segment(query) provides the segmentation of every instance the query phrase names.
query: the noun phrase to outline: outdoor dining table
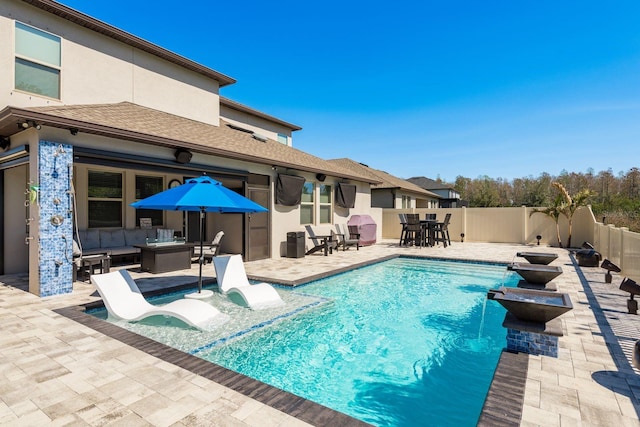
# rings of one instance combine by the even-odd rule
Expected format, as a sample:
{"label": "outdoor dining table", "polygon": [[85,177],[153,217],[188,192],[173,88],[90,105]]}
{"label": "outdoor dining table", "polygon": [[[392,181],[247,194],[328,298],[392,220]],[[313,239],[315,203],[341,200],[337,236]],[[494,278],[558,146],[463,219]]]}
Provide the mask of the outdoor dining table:
{"label": "outdoor dining table", "polygon": [[420,220],[420,224],[422,229],[422,233],[423,245],[434,246],[435,242],[435,228],[438,223],[437,220]]}

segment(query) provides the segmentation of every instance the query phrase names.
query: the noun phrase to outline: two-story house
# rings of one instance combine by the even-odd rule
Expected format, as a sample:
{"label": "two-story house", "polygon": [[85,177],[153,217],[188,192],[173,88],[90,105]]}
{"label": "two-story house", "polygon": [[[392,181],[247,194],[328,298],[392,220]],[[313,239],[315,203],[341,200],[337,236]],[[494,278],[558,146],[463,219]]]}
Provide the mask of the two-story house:
{"label": "two-story house", "polygon": [[453,187],[447,184],[424,177],[413,177],[406,180],[422,188],[436,194],[440,197],[440,208],[458,208],[464,206],[464,202],[460,198],[460,193],[456,191]]}
{"label": "two-story house", "polygon": [[[370,213],[371,201],[370,185],[378,181],[293,148],[292,135],[300,127],[220,96],[220,89],[235,83],[234,79],[52,0],[3,0],[0,4],[0,168],[0,274],[29,272],[30,291],[41,296],[71,292],[72,243],[80,230],[110,230],[138,228],[142,217],[152,217],[153,226],[178,230],[190,240],[197,239],[192,216],[179,212],[137,211],[129,204],[204,173],[270,209],[267,214],[208,214],[205,237],[211,240],[217,231],[224,230],[223,251],[243,254],[246,260],[284,256],[288,231],[302,231],[305,224],[330,226],[336,222],[345,222],[352,213]],[[300,176],[305,180],[303,204],[286,206],[274,202],[275,184],[279,174]],[[334,205],[335,189],[343,183],[357,187],[357,196],[352,208]]]}

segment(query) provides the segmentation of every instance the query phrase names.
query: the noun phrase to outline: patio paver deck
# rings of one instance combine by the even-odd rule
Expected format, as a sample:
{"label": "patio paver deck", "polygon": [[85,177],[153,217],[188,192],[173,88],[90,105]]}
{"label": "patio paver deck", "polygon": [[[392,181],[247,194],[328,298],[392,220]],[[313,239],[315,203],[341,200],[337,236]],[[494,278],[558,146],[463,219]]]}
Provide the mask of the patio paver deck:
{"label": "patio paver deck", "polygon": [[[43,298],[25,292],[26,276],[0,276],[0,376],[0,425],[98,425],[107,424],[173,426],[199,425],[284,426],[309,425],[299,419],[223,385],[133,347],[59,314],[53,310],[92,302],[99,298],[89,283],[75,282],[73,294]],[[555,280],[559,291],[570,293],[574,309],[561,317],[565,335],[560,338],[559,357],[529,356],[520,426],[595,425],[640,426],[640,373],[631,366],[633,345],[640,337],[640,317],[626,313],[626,293],[617,289],[622,277],[614,275],[614,284],[604,284],[604,270],[597,268],[578,268],[567,250],[544,247],[545,252],[555,252],[560,256],[553,264],[562,266],[564,273]],[[438,247],[421,249],[398,247],[396,241],[384,241],[375,246],[335,253],[328,257],[313,255],[298,259],[261,260],[245,264],[249,276],[294,283],[341,268],[396,254],[503,262],[512,262],[517,251],[539,249],[521,245],[470,243],[455,243],[447,248]],[[135,277],[144,292],[198,280],[196,264],[191,270],[155,275],[139,272]],[[214,280],[213,266],[207,265],[203,273],[207,280]],[[305,411],[305,405],[299,404],[298,412]]]}

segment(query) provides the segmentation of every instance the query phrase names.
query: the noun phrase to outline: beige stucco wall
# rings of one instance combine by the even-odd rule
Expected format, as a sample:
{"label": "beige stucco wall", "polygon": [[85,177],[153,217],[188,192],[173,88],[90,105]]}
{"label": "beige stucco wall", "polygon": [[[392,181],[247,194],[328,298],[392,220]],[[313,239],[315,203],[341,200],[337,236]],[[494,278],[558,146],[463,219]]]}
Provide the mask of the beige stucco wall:
{"label": "beige stucco wall", "polygon": [[286,145],[292,146],[292,130],[284,126],[254,115],[244,112],[243,112],[221,105],[220,108],[220,117],[224,120],[234,125],[253,131],[258,134],[269,138],[270,139],[277,141],[277,136],[279,133],[288,136],[288,144]]}
{"label": "beige stucco wall", "polygon": [[[271,176],[270,198],[271,250],[272,257],[286,256],[286,233],[292,231],[304,231],[304,226],[300,224],[300,207],[286,207],[275,204],[273,194],[277,173],[282,171],[275,170],[269,165],[263,165],[194,153],[192,163],[226,168]],[[74,187],[77,198],[77,220],[79,229],[86,229],[88,224],[87,179],[89,170],[103,170],[123,173],[124,186],[123,191],[123,224],[125,228],[135,228],[135,209],[129,205],[135,201],[135,175],[163,176],[165,187],[171,179],[183,180],[186,174],[180,171],[155,172],[76,163],[74,167]],[[55,142],[72,144],[73,146],[103,150],[107,149],[122,154],[134,154],[173,161],[173,149],[159,147],[122,141],[94,135],[80,133],[74,136],[66,130],[44,127],[40,132],[30,129],[15,136],[14,138],[24,137],[29,133],[35,142],[39,139]],[[378,224],[379,240],[382,235],[382,217],[380,209],[370,209],[371,197],[368,184],[352,181],[357,187],[356,206],[351,209],[340,208],[334,205],[332,224],[313,224],[318,232],[329,231],[336,224],[346,224],[352,214],[371,214]],[[242,218],[238,215],[221,215],[209,214],[206,240],[212,240],[216,232],[224,228],[227,233],[222,245],[222,252],[238,253],[242,252]],[[164,212],[164,227],[182,230],[183,214],[179,212]],[[314,173],[305,173],[297,171],[287,171],[303,177],[318,184]],[[340,179],[328,176],[323,184],[332,185],[334,191]],[[314,217],[319,218],[319,206],[317,205]],[[239,182],[230,182],[232,186]],[[317,184],[315,192],[319,192]]]}
{"label": "beige stucco wall", "polygon": [[[219,86],[218,82],[84,28],[78,26],[16,0],[5,0],[0,3],[0,68],[8,74],[0,80],[0,106],[9,105],[19,107],[50,105],[96,104],[127,101],[192,119],[215,125],[219,124]],[[15,20],[62,37],[61,100],[56,100],[14,90],[14,46]]]}
{"label": "beige stucco wall", "polygon": [[[298,206],[292,207],[284,206],[275,204],[274,197],[271,197],[272,225],[272,257],[286,256],[286,248],[287,232],[305,231],[305,226],[300,224],[300,210]],[[349,209],[333,206],[333,224],[321,224],[318,222],[319,214],[319,206],[316,204],[314,216],[316,222],[312,224],[314,231],[318,234],[328,234],[331,230],[335,230],[335,224],[346,224],[352,215],[363,214],[369,214],[373,216],[377,210],[371,208],[371,196],[368,184],[352,181],[357,187],[357,194],[354,208]],[[308,181],[315,183],[315,200],[318,200],[319,194],[319,182],[315,179],[315,174],[299,172],[292,173],[303,177]],[[327,177],[322,184],[331,185],[335,195],[335,188],[340,180],[332,177]],[[310,242],[305,234],[305,240],[308,250]],[[275,183],[272,183],[272,195],[275,190]]]}

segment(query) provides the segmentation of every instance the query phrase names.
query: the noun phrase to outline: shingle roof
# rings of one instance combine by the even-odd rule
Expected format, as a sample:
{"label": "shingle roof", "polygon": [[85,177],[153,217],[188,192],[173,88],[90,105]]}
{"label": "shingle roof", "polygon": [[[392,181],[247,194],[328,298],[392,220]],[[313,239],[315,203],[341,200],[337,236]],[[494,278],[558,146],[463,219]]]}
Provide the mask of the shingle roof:
{"label": "shingle roof", "polygon": [[374,169],[350,159],[346,158],[339,159],[334,159],[327,161],[351,170],[360,174],[367,175],[373,179],[377,179],[381,183],[372,185],[372,189],[380,189],[395,188],[432,198],[441,198],[436,194],[431,192],[403,179],[394,176],[386,172],[380,170]]}
{"label": "shingle roof", "polygon": [[222,120],[219,127],[127,102],[111,104],[80,105],[35,107],[24,109],[9,107],[0,112],[0,122],[5,122],[5,128],[9,120],[36,120],[39,124],[64,128],[78,128],[80,132],[95,134],[155,145],[175,148],[179,147],[206,154],[316,173],[373,183],[380,182],[367,174],[361,174],[273,140],[261,141],[256,139],[249,133],[232,129]]}
{"label": "shingle roof", "polygon": [[430,190],[449,189],[454,189],[451,185],[433,180],[429,178],[423,177],[413,177],[408,179],[408,181],[413,183],[418,186],[422,188]]}

